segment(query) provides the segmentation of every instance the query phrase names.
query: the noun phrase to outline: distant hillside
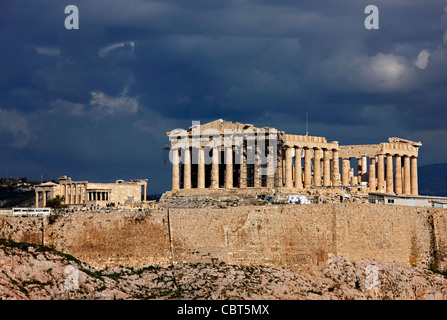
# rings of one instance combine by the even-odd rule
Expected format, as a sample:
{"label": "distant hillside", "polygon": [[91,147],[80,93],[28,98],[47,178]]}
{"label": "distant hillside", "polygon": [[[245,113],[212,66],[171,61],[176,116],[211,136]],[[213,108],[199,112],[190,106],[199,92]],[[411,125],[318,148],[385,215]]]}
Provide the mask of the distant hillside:
{"label": "distant hillside", "polygon": [[13,187],[0,187],[0,208],[24,207],[30,207],[34,204],[35,200],[35,191],[25,191],[21,192]]}
{"label": "distant hillside", "polygon": [[447,196],[447,163],[442,164],[435,164],[422,166],[418,168],[418,172],[419,192],[420,195],[443,196]]}

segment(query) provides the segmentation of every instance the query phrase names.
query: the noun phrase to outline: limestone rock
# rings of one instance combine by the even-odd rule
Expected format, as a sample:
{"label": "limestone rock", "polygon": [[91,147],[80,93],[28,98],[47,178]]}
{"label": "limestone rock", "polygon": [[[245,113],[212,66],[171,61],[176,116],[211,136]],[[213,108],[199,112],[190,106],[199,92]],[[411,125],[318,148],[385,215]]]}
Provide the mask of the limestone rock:
{"label": "limestone rock", "polygon": [[36,300],[45,299],[224,299],[290,299],[294,300],[373,299],[407,299],[438,300],[447,298],[447,278],[422,267],[409,269],[386,263],[370,260],[350,261],[343,257],[331,257],[326,268],[317,274],[298,273],[288,269],[271,268],[262,266],[237,266],[222,264],[179,264],[166,268],[151,266],[137,270],[130,268],[115,268],[100,272],[68,255],[35,246],[21,246],[14,243],[0,244],[0,299],[11,299],[15,300],[28,299]]}

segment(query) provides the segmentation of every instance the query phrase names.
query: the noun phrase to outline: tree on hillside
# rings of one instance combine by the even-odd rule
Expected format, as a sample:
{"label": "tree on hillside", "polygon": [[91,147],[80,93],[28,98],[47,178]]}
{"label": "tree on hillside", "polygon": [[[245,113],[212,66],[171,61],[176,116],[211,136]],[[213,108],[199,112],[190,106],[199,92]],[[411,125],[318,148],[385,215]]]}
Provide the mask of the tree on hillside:
{"label": "tree on hillside", "polygon": [[64,205],[65,197],[63,196],[57,195],[56,197],[51,199],[47,200],[46,205],[46,207],[54,208],[57,209],[62,208],[66,208],[69,206],[65,204]]}

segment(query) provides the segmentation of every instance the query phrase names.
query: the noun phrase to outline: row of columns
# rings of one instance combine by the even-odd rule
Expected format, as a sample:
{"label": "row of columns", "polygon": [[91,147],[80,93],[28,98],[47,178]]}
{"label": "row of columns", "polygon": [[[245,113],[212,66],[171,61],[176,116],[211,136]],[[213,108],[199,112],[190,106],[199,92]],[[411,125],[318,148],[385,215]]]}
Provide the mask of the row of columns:
{"label": "row of columns", "polygon": [[64,196],[66,205],[67,204],[84,204],[85,202],[85,198],[84,200],[86,188],[84,184],[70,183],[65,183],[61,185],[63,186],[63,188],[62,192]]}
{"label": "row of columns", "polygon": [[[317,186],[340,186],[339,161],[339,154],[337,149],[328,149],[314,148],[314,156],[312,156],[312,148],[304,147],[304,169],[302,165],[302,147],[285,147],[285,153],[284,163],[285,171],[285,177],[283,180],[282,173],[277,174],[281,187],[302,189],[303,188],[310,187],[313,183]],[[224,188],[229,189],[233,188],[233,151],[232,147],[227,147],[224,153],[225,157],[224,161],[225,167]],[[191,152],[189,148],[181,149],[183,168],[183,189],[191,189]],[[215,189],[219,188],[219,153],[220,148],[215,148],[212,154],[210,184],[210,189]],[[180,189],[180,160],[179,149],[173,149],[172,154],[172,190],[176,190]],[[198,157],[197,188],[205,188],[205,157],[203,148],[198,148]],[[247,181],[246,177],[248,168],[246,158],[242,152],[237,162],[241,164],[238,184],[240,188],[247,187]],[[260,187],[262,178],[259,170],[260,162],[258,157],[254,163],[253,174],[253,187]],[[266,181],[265,186],[270,187],[274,186],[272,182],[275,178],[275,172],[266,171],[265,177]],[[268,159],[273,159],[273,148],[268,146],[267,153]],[[320,170],[320,165],[314,165],[320,162],[323,158],[323,170]],[[295,160],[293,165],[293,149],[295,153]],[[280,163],[278,169],[282,170],[282,166]],[[279,163],[283,160],[279,157]],[[314,170],[312,173],[312,166]]]}
{"label": "row of columns", "polygon": [[[183,169],[183,189],[191,189],[191,153],[189,148],[186,148],[181,151],[183,155],[182,157]],[[172,189],[177,191],[180,187],[180,158],[178,149],[174,149],[172,154],[173,156],[172,161],[173,165],[172,170]],[[198,161],[197,184],[197,188],[205,188],[205,155],[203,147],[198,148]],[[214,148],[212,155],[211,180],[211,188],[216,190],[219,186],[219,173],[218,148]],[[232,152],[227,151],[225,161],[226,165],[225,188],[233,188],[233,175]]]}
{"label": "row of columns", "polygon": [[[172,190],[176,190],[180,189],[180,161],[183,165],[183,189],[191,189],[192,185],[191,176],[192,169],[191,162],[191,151],[188,147],[183,149],[172,149]],[[224,148],[224,163],[225,167],[224,184],[224,189],[230,189],[234,186],[233,171],[234,171],[233,160],[234,153],[233,146]],[[213,148],[211,162],[210,185],[210,189],[219,189],[219,184],[220,168],[219,159],[220,147]],[[201,189],[205,188],[206,175],[205,168],[205,151],[203,147],[198,148],[197,188]],[[247,187],[247,174],[248,168],[246,156],[241,152],[236,162],[240,165],[239,180],[236,184],[240,187]],[[258,157],[254,162],[253,181],[253,187],[260,187],[261,176],[259,173],[259,168],[260,162]],[[273,160],[272,153],[273,148],[268,148],[269,155]],[[181,160],[179,153],[180,151],[182,155]]]}
{"label": "row of columns", "polygon": [[[318,186],[323,186],[327,187],[340,185],[339,166],[339,153],[337,149],[310,148],[311,147],[286,147],[285,154],[285,168],[286,172],[285,179],[285,187],[300,189],[309,187],[313,185]],[[302,167],[302,149],[304,149],[304,171]],[[293,149],[295,153],[293,166],[292,153]],[[321,166],[321,161],[323,161],[323,166]],[[312,157],[312,150],[314,155]]]}
{"label": "row of columns", "polygon": [[88,200],[91,201],[109,201],[110,197],[110,192],[106,191],[89,191],[88,194]]}
{"label": "row of columns", "polygon": [[[392,193],[418,195],[417,157],[405,155],[380,154],[370,158],[371,164],[368,166],[367,155],[357,159],[357,176],[354,176],[354,171],[350,164],[350,158],[342,158],[341,177],[340,180],[339,153],[338,149],[285,146],[284,159],[278,158],[279,163],[284,160],[284,180],[281,172],[279,173],[281,182],[279,186],[283,186],[290,189],[294,188],[300,190],[314,185],[326,187],[337,186],[357,186],[364,181],[364,191],[375,192],[373,191]],[[225,173],[224,180],[224,189],[233,189],[233,147],[226,147],[224,154]],[[191,150],[185,147],[182,151],[183,175],[183,189],[191,189]],[[215,148],[212,155],[210,183],[210,189],[219,189],[219,154],[220,148]],[[180,190],[180,161],[179,150],[174,150],[172,154],[172,190]],[[201,146],[198,150],[197,188],[205,188],[205,157],[204,150]],[[248,168],[245,157],[242,152],[237,162],[241,164],[238,184],[240,188],[247,187],[246,177]],[[255,161],[253,176],[254,182],[252,186],[259,188],[261,179],[259,172],[259,161]],[[267,176],[267,187],[273,187],[272,182],[274,178],[273,173]],[[304,149],[304,167],[302,163],[302,149]],[[272,148],[268,148],[268,155],[272,154]],[[282,172],[282,164],[277,167]]]}
{"label": "row of columns", "polygon": [[353,176],[353,170],[350,166],[350,159],[346,158],[342,159],[342,186],[351,186],[360,184],[360,182],[367,182],[367,187],[370,192],[376,191],[390,193],[418,195],[418,189],[417,156],[384,154],[380,154],[375,157],[371,157],[371,164],[367,166],[367,156],[358,157],[358,173],[357,177]]}
{"label": "row of columns", "polygon": [[35,193],[35,206],[36,208],[39,207],[40,198],[42,198],[42,207],[46,207],[47,200],[52,198],[52,191],[40,191],[36,190]]}

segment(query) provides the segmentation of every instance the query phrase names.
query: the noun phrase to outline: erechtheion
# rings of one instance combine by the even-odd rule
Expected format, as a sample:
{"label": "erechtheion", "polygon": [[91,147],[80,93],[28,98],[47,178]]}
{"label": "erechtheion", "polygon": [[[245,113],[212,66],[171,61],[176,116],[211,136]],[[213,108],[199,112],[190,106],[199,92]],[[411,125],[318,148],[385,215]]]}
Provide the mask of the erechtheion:
{"label": "erechtheion", "polygon": [[35,207],[41,206],[45,208],[47,200],[59,196],[64,198],[64,203],[73,206],[105,206],[108,204],[114,204],[118,205],[133,202],[140,202],[146,200],[147,186],[147,179],[139,179],[127,181],[122,180],[118,180],[114,183],[94,183],[86,181],[72,181],[68,176],[63,176],[59,178],[59,183],[49,182],[43,183],[35,187],[36,200]]}

